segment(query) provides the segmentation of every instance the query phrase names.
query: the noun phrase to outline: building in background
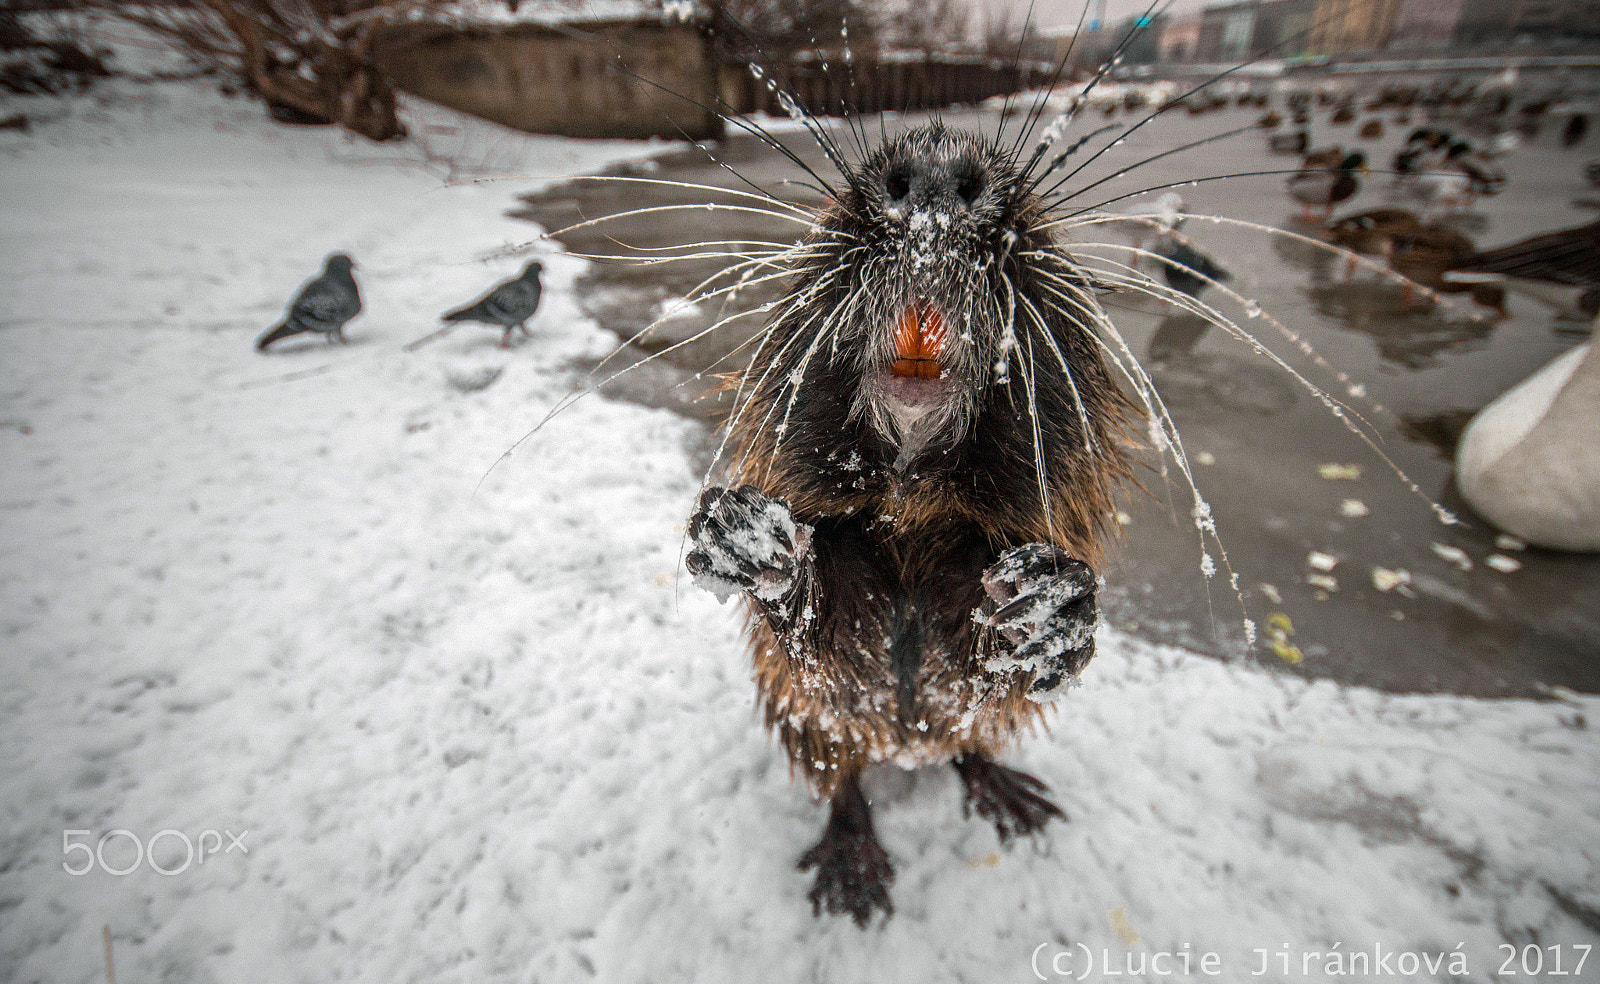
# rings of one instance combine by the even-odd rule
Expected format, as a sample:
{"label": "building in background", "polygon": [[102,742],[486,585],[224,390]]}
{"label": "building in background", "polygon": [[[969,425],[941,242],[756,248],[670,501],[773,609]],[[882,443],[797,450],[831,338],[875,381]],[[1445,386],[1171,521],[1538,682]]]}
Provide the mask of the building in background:
{"label": "building in background", "polygon": [[1163,63],[1184,63],[1196,61],[1201,34],[1202,14],[1194,13],[1168,19],[1158,41],[1158,60]]}
{"label": "building in background", "polygon": [[1310,32],[1318,0],[1274,0],[1260,5],[1256,18],[1252,46],[1251,57],[1288,58],[1303,54],[1308,50]]}
{"label": "building in background", "polygon": [[1310,30],[1308,49],[1319,54],[1331,55],[1382,50],[1388,47],[1393,37],[1402,0],[1318,0]]}
{"label": "building in background", "polygon": [[1451,47],[1455,42],[1465,0],[1404,0],[1398,13],[1389,47],[1401,50],[1432,51]]}
{"label": "building in background", "polygon": [[1457,45],[1477,46],[1507,43],[1536,43],[1600,38],[1600,4],[1593,0],[1464,0],[1454,40]]}
{"label": "building in background", "polygon": [[[1180,60],[1210,63],[1231,63],[1266,58],[1292,57],[1306,51],[1308,31],[1318,0],[1238,0],[1207,7],[1200,13],[1197,27],[1184,27],[1168,46],[1172,51],[1186,50],[1190,55]],[[1186,44],[1190,30],[1195,37],[1192,46]]]}

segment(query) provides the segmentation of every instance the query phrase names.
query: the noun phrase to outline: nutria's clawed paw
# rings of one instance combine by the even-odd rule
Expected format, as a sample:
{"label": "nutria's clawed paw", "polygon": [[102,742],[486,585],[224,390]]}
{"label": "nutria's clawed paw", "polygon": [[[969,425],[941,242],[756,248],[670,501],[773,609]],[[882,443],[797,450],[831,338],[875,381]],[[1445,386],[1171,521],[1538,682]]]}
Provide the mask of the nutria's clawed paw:
{"label": "nutria's clawed paw", "polygon": [[1094,655],[1093,633],[1099,621],[1095,599],[1096,577],[1091,568],[1051,545],[1033,543],[1009,549],[982,576],[988,598],[973,616],[979,623],[997,630],[1004,641],[988,665],[992,671],[1021,670],[1034,672],[1036,678],[1029,693],[1046,696],[1076,676]]}
{"label": "nutria's clawed paw", "polygon": [[808,895],[815,915],[820,916],[824,909],[831,915],[849,914],[859,927],[865,928],[875,910],[882,910],[886,919],[894,914],[888,888],[893,879],[893,871],[886,852],[871,831],[849,830],[831,824],[822,840],[805,853],[797,864],[800,871],[817,868],[815,881]]}
{"label": "nutria's clawed paw", "polygon": [[953,763],[964,783],[966,792],[965,809],[975,809],[979,816],[993,823],[1002,844],[1015,835],[1030,835],[1040,831],[1051,818],[1065,818],[1061,810],[1042,795],[1048,789],[1044,783],[1032,775],[1000,765],[980,755],[967,755],[956,758]]}
{"label": "nutria's clawed paw", "polygon": [[787,506],[748,484],[731,489],[710,487],[702,493],[687,528],[693,546],[684,561],[696,584],[724,599],[746,590],[765,602],[777,602],[785,596],[794,583],[799,564],[809,553],[812,527],[795,522]]}

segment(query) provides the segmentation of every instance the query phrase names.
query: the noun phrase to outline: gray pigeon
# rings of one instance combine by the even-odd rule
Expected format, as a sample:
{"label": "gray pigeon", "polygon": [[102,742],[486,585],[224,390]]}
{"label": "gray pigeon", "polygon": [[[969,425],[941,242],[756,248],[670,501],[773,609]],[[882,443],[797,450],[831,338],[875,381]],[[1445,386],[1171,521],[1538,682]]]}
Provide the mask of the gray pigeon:
{"label": "gray pigeon", "polygon": [[520,330],[525,336],[530,334],[524,322],[536,312],[541,296],[540,274],[543,265],[536,260],[529,262],[517,278],[500,283],[481,299],[470,305],[443,315],[443,320],[447,322],[473,321],[502,326],[504,331],[500,344],[500,348],[508,348],[511,335],[514,330]]}
{"label": "gray pigeon", "polygon": [[347,254],[335,253],[327,257],[322,273],[304,285],[286,310],[283,321],[256,341],[257,351],[263,351],[276,340],[306,332],[316,332],[326,335],[330,343],[334,340],[344,343],[343,325],[357,315],[362,307],[360,295],[352,273],[354,262]]}

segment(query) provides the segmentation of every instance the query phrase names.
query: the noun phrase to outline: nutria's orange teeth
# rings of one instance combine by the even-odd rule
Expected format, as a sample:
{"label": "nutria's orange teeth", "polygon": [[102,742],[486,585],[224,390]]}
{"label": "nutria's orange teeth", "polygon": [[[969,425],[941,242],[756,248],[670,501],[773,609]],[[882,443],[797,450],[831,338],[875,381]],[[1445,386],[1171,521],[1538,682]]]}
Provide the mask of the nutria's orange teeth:
{"label": "nutria's orange teeth", "polygon": [[[936,308],[922,301],[905,307],[897,318],[895,344],[897,361],[938,360],[946,334],[943,316]],[[931,377],[925,372],[916,373],[926,378],[937,378],[937,371]]]}
{"label": "nutria's orange teeth", "polygon": [[891,372],[894,376],[910,378],[937,379],[942,377],[942,368],[936,359],[895,359],[891,366]]}

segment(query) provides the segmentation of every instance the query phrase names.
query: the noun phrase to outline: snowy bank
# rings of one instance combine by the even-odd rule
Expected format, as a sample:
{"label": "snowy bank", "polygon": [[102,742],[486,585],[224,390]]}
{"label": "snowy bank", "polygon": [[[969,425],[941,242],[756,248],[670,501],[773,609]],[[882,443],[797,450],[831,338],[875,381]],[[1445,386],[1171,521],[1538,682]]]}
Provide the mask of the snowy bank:
{"label": "snowy bank", "polygon": [[[681,528],[699,480],[686,461],[693,425],[663,412],[588,398],[494,466],[574,381],[567,365],[608,345],[572,298],[576,259],[546,256],[546,297],[529,342],[506,354],[470,325],[413,354],[399,347],[435,327],[438,313],[521,267],[504,249],[533,230],[502,215],[529,180],[450,184],[411,145],[375,150],[327,131],[271,128],[253,107],[174,86],[123,87],[61,106],[58,120],[2,146],[0,249],[12,288],[0,296],[0,637],[0,980],[88,983],[104,980],[103,926],[120,980],[184,982],[1020,980],[1107,972],[1101,961],[1194,952],[1192,980],[1328,980],[1327,953],[1412,953],[1448,967],[1458,951],[1472,981],[1492,980],[1508,945],[1555,947],[1570,971],[1600,912],[1599,701],[1575,696],[1546,703],[1403,696],[1291,680],[1104,633],[1084,685],[1059,705],[1052,732],[1024,742],[1012,761],[1049,781],[1070,818],[1037,843],[1000,848],[989,825],[964,818],[949,771],[875,777],[880,833],[898,869],[895,919],[864,934],[846,920],[813,920],[795,862],[824,820],[760,729],[734,616],[680,577]],[[312,343],[260,358],[249,345],[328,250],[353,252],[367,304],[343,350]],[[494,134],[440,116],[416,131],[463,142],[452,155],[503,173],[571,174],[643,149]],[[202,865],[184,851],[226,831]],[[117,829],[84,875],[82,850]],[[1563,980],[1600,980],[1600,958]],[[1216,952],[1222,976],[1200,973],[1203,952]],[[1369,979],[1437,979],[1425,969]],[[125,875],[137,843],[153,856]]]}

